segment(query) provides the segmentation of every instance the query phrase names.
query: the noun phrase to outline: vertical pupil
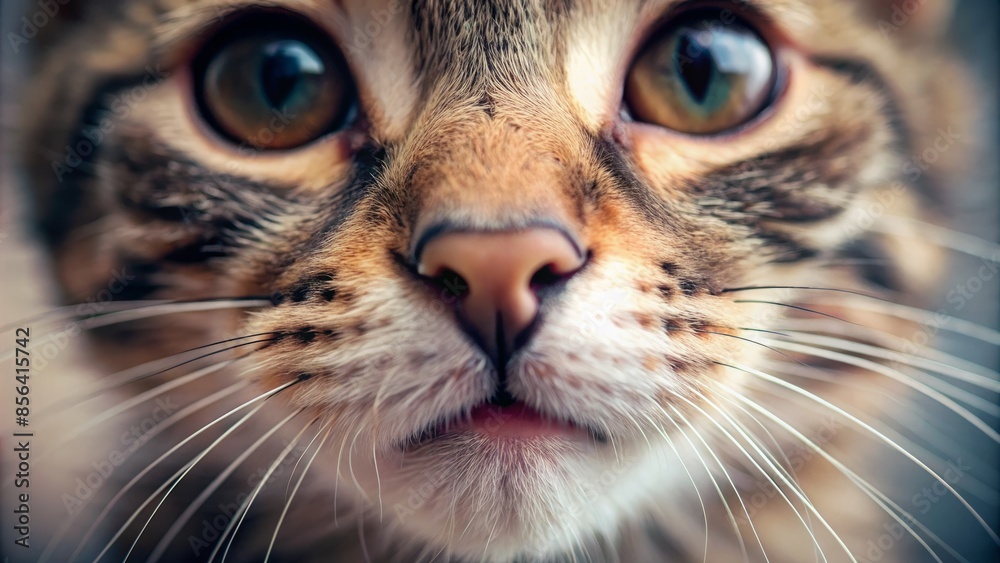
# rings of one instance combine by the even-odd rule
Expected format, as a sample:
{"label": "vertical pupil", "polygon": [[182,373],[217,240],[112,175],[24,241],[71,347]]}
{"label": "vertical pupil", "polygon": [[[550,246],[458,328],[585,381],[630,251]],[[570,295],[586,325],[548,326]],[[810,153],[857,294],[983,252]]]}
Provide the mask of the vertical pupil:
{"label": "vertical pupil", "polygon": [[702,44],[688,31],[679,37],[674,59],[675,68],[683,80],[686,87],[694,100],[699,103],[703,103],[710,88],[715,69],[715,61],[710,48]]}
{"label": "vertical pupil", "polygon": [[260,78],[262,82],[261,86],[264,95],[271,107],[280,108],[284,106],[293,92],[302,77],[302,68],[300,59],[302,55],[300,45],[291,45],[287,41],[272,45],[265,51],[264,58],[261,64]]}

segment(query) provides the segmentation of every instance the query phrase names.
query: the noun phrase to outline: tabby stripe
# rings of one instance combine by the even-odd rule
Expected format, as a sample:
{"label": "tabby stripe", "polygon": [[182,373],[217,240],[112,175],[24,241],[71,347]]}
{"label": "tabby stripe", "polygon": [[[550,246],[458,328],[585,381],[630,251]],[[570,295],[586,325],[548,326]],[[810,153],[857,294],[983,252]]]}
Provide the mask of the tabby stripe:
{"label": "tabby stripe", "polygon": [[[906,120],[896,90],[875,67],[868,62],[859,59],[826,55],[816,55],[810,58],[812,63],[846,76],[856,84],[867,84],[874,88],[878,94],[884,98],[885,106],[883,110],[887,116],[895,138],[895,149],[900,156],[908,157],[914,154],[915,149],[914,134]],[[921,174],[912,184],[917,194],[932,203],[941,203],[941,193],[935,187],[930,174]]]}
{"label": "tabby stripe", "polygon": [[[95,127],[110,110],[108,102],[115,94],[128,88],[140,85],[150,75],[145,69],[142,73],[120,76],[112,76],[100,82],[94,87],[74,124],[68,146],[76,152],[76,147],[86,144],[93,148],[87,155],[79,154],[81,162],[64,173],[61,181],[55,184],[53,193],[48,205],[40,214],[40,228],[47,243],[54,245],[60,244],[76,226],[93,218],[89,217],[80,218],[80,211],[85,208],[86,182],[94,176],[88,170],[93,167],[107,140],[106,133],[97,144],[84,134]],[[68,84],[60,83],[59,88],[68,88]]]}

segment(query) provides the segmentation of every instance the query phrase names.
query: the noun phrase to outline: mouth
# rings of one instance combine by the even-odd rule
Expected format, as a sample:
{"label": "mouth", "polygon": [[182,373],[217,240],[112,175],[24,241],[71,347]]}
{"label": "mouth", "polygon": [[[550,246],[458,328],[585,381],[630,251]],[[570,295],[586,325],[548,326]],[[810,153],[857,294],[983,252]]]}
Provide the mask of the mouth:
{"label": "mouth", "polygon": [[495,398],[480,404],[470,410],[434,423],[415,435],[406,446],[406,450],[414,450],[449,437],[476,436],[482,439],[502,441],[528,441],[544,439],[557,439],[604,444],[609,440],[606,433],[595,427],[574,421],[552,417],[519,400],[508,398],[506,400]]}

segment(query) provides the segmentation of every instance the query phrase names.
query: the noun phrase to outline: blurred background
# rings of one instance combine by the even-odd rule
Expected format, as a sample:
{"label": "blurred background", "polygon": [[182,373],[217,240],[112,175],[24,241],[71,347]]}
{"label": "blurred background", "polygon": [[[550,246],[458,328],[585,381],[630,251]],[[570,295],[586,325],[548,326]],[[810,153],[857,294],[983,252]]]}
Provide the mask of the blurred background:
{"label": "blurred background", "polygon": [[[998,119],[998,70],[1000,59],[1000,0],[958,0],[950,31],[951,45],[963,58],[978,82],[983,113],[974,134],[980,139],[974,159],[963,181],[951,190],[952,229],[989,241],[1000,241],[1000,123]],[[896,429],[963,468],[963,475],[952,484],[964,494],[995,530],[1000,530],[1000,446],[937,404],[928,401],[921,405],[926,420],[943,421],[938,435],[921,435],[905,428]],[[6,33],[19,22],[25,6],[38,0],[1,0],[0,5],[3,45],[0,49],[0,149],[0,253],[5,253],[4,263],[11,264],[9,253],[17,251],[12,243],[23,235],[11,221],[19,206],[10,189],[18,183],[17,166],[12,157],[10,127],[18,119],[18,97],[21,93],[19,76],[28,57],[13,52]],[[916,507],[915,513],[942,541],[954,547],[968,561],[975,563],[1000,561],[1000,550],[968,517],[959,503],[946,497],[925,504],[920,500],[935,482],[926,474],[909,467],[894,466],[887,468],[897,489],[893,496],[902,506]],[[1000,327],[1000,275],[983,281],[983,288],[960,310],[947,300],[948,292],[967,283],[984,261],[956,253],[946,281],[932,310],[945,310],[948,314],[990,327]],[[936,335],[942,348],[947,352],[995,370],[1000,368],[1000,348],[941,331]],[[996,429],[999,419],[977,411]],[[7,276],[5,302],[11,303],[12,290]],[[23,262],[38,269],[37,257]],[[870,554],[861,554],[867,562],[879,559]],[[995,404],[998,396],[986,394],[985,399]],[[0,322],[12,321],[0,309]],[[915,544],[910,537],[893,541]],[[45,287],[35,285],[34,291],[45,293]],[[873,531],[873,540],[877,541],[882,531]],[[982,395],[976,388],[966,387],[970,392]]]}
{"label": "blurred background", "polygon": [[[990,241],[1000,241],[1000,121],[998,117],[998,67],[1000,63],[1000,3],[996,0],[958,0],[950,32],[953,47],[967,63],[980,87],[979,99],[984,109],[975,134],[981,141],[964,182],[952,191],[952,229]],[[916,436],[932,448],[937,438],[946,437],[954,440],[953,453],[970,452],[962,458],[962,467],[969,466],[968,472],[953,485],[963,492],[995,530],[1000,529],[1000,500],[997,492],[1000,488],[1000,446],[953,415],[944,415],[942,406],[925,401],[927,419],[950,421],[955,427],[941,429],[942,436]],[[917,515],[945,542],[953,546],[970,561],[975,563],[1000,561],[1000,549],[965,516],[958,517],[963,509],[957,502],[943,499],[929,504],[920,504]],[[960,310],[947,300],[948,292],[970,283],[984,260],[956,254],[950,272],[952,279],[943,288],[935,310],[943,309],[949,314],[994,328],[1000,325],[1000,275],[983,281],[983,288]],[[937,335],[943,349],[955,355],[995,369],[1000,368],[1000,347],[971,342],[969,338],[957,338],[943,331]],[[926,474],[900,468],[899,497],[907,504],[915,498],[924,498],[924,489],[934,484]],[[997,429],[997,419],[985,415],[985,420]],[[997,404],[997,395],[985,395],[990,402]],[[954,454],[939,452],[944,457],[954,459]]]}

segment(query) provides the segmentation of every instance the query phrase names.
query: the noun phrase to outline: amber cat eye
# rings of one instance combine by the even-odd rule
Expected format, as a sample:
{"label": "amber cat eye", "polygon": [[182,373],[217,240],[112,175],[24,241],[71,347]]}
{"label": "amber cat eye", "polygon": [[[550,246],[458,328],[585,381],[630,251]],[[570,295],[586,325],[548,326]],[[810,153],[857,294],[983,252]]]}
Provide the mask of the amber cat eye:
{"label": "amber cat eye", "polygon": [[762,37],[748,25],[719,11],[699,11],[683,15],[655,34],[642,50],[630,69],[625,86],[625,101],[634,118],[680,132],[692,134],[707,134],[720,133],[746,123],[760,113],[773,98],[777,75],[774,55]]}
{"label": "amber cat eye", "polygon": [[225,28],[197,58],[194,67],[196,95],[206,120],[224,137],[243,146],[264,150],[290,149],[301,146],[349,124],[355,112],[356,98],[354,85],[341,53],[324,34],[298,19],[270,14],[242,18]]}

